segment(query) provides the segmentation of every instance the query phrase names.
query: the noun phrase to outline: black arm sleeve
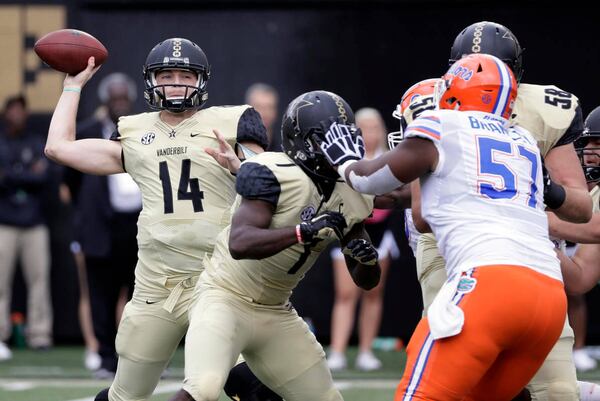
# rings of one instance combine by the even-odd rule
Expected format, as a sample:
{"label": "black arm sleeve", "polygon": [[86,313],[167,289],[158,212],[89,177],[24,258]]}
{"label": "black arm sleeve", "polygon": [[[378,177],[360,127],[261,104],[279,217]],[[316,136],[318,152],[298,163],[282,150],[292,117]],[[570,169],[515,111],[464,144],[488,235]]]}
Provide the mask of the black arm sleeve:
{"label": "black arm sleeve", "polygon": [[562,136],[557,142],[554,146],[555,147],[572,143],[580,136],[583,131],[583,120],[582,111],[580,105],[578,105],[575,111],[575,115],[569,127]]}
{"label": "black arm sleeve", "polygon": [[278,202],[281,191],[280,184],[272,171],[267,167],[258,163],[246,162],[241,165],[236,181],[236,192],[246,199],[257,200],[263,200],[277,207]]}
{"label": "black arm sleeve", "polygon": [[265,150],[266,150],[269,145],[265,127],[259,114],[255,109],[250,107],[251,108],[246,109],[240,117],[238,122],[237,133],[237,142],[248,141],[254,142],[259,145]]}

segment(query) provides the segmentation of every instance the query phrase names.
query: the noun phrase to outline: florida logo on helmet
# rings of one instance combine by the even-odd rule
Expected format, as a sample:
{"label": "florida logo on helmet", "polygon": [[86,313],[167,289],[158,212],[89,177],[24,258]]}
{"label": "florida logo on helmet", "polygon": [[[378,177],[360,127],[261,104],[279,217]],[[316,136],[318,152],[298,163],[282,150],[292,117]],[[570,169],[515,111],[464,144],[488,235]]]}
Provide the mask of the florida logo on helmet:
{"label": "florida logo on helmet", "polygon": [[517,84],[514,74],[506,64],[496,57],[486,54],[470,54],[454,63],[443,77],[445,88],[437,94],[440,108],[447,109],[469,111],[481,111],[491,113],[506,119],[510,117],[517,94]]}

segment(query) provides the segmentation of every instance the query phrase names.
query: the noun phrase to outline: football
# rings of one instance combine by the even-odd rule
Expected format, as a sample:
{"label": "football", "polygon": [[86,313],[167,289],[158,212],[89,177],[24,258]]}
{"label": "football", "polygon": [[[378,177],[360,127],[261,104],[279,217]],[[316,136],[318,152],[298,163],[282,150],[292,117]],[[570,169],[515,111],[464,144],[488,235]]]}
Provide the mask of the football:
{"label": "football", "polygon": [[89,57],[95,56],[95,65],[98,66],[105,62],[108,55],[107,49],[98,39],[87,33],[79,30],[71,29],[63,29],[48,33],[37,41],[34,46],[34,50],[39,57],[49,66],[55,70],[74,75],[80,72],[86,68]]}

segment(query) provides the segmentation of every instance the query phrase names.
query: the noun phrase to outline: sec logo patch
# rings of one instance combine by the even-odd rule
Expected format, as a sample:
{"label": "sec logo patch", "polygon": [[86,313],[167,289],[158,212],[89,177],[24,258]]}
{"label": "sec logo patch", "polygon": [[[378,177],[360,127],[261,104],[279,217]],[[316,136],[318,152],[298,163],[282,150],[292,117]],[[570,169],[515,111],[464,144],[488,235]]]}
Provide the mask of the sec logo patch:
{"label": "sec logo patch", "polygon": [[302,221],[307,221],[313,218],[316,213],[316,208],[312,205],[307,205],[301,212],[300,217]]}
{"label": "sec logo patch", "polygon": [[148,133],[146,133],[141,139],[141,143],[145,145],[148,145],[152,143],[155,138],[156,135],[154,133],[150,132]]}

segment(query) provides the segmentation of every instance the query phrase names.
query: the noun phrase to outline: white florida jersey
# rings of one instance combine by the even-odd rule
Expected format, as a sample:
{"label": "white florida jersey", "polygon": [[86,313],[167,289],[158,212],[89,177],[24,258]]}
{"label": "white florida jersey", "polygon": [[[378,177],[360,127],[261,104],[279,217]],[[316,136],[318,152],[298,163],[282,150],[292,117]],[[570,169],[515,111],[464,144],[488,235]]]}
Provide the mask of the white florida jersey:
{"label": "white florida jersey", "polygon": [[405,219],[405,234],[408,240],[408,244],[412,250],[414,255],[416,256],[416,252],[418,240],[421,234],[416,228],[413,220],[412,209],[408,208],[409,209],[405,209],[404,215]]}
{"label": "white florida jersey", "polygon": [[479,266],[502,264],[526,266],[556,279],[562,280],[559,264],[548,236],[548,222],[544,210],[542,172],[540,154],[535,140],[527,130],[518,126],[511,126],[508,121],[488,113],[445,110],[424,113],[407,127],[405,137],[421,137],[432,141],[438,150],[439,158],[435,171],[421,178],[422,214],[432,228],[446,263],[447,276]]}

